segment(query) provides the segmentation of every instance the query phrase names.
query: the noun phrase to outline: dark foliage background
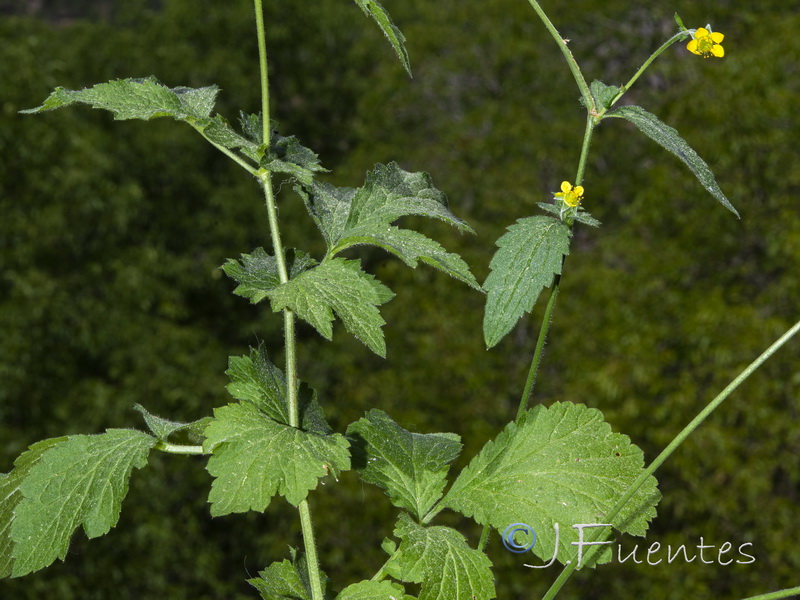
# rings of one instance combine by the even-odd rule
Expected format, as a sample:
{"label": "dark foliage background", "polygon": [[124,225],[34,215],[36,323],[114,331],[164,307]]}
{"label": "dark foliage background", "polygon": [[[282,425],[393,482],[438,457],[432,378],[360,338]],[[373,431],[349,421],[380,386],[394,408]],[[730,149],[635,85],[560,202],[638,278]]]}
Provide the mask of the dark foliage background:
{"label": "dark foliage background", "polygon": [[[8,471],[16,455],[40,438],[142,424],[130,407],[137,401],[160,415],[181,420],[199,418],[225,402],[225,361],[263,339],[280,365],[280,318],[231,295],[232,285],[217,268],[226,259],[269,243],[260,194],[254,183],[189,129],[171,122],[113,122],[109,115],[81,108],[26,118],[16,112],[37,105],[57,85],[75,89],[115,78],[153,74],[170,86],[220,84],[219,111],[229,117],[258,109],[257,61],[250,3],[201,0],[130,1],[126,2],[0,2],[0,429],[0,471]],[[586,207],[605,225],[576,233],[536,394],[536,402],[573,401],[596,407],[651,458],[747,363],[798,318],[800,286],[800,164],[797,160],[800,14],[792,2],[720,0],[702,4],[576,0],[545,4],[589,77],[620,85],[674,29],[674,10],[692,27],[710,22],[726,34],[726,59],[702,61],[676,46],[651,68],[629,97],[677,128],[709,163],[743,219],[737,220],[714,202],[673,157],[620,121],[607,122],[597,131],[586,180]],[[334,184],[357,186],[373,163],[397,159],[405,169],[430,171],[456,212],[475,226],[478,236],[460,237],[433,222],[421,228],[465,256],[482,282],[498,236],[574,173],[584,120],[577,92],[561,57],[527,3],[517,0],[385,2],[408,39],[415,79],[409,81],[377,30],[352,3],[271,1],[267,7],[273,102],[281,129],[319,152]],[[623,539],[625,549],[651,544],[754,543],[755,564],[610,565],[576,576],[561,595],[566,599],[715,597],[734,599],[800,583],[794,532],[800,524],[799,346],[794,341],[741,389],[660,470],[663,499],[647,542]],[[410,270],[379,252],[363,252],[363,259],[399,296],[384,308],[389,356],[379,360],[339,327],[331,344],[301,325],[301,375],[319,390],[332,424],[340,431],[370,407],[381,407],[410,430],[457,432],[466,444],[458,469],[513,417],[541,315],[541,307],[498,347],[487,353],[481,338],[482,296],[430,269]],[[209,478],[200,459],[155,455],[146,470],[135,473],[118,528],[91,543],[77,534],[67,560],[25,579],[0,581],[0,597],[25,599],[255,598],[244,580],[300,543],[295,513],[276,500],[266,513],[210,519],[206,500]],[[324,568],[338,587],[372,574],[384,560],[377,544],[391,533],[392,509],[384,497],[349,474],[312,495]],[[556,569],[529,571],[495,539],[489,549],[498,571],[498,598],[538,598],[556,575]],[[320,251],[316,232],[287,184],[279,197],[286,244]],[[476,527],[442,515],[477,540]]]}

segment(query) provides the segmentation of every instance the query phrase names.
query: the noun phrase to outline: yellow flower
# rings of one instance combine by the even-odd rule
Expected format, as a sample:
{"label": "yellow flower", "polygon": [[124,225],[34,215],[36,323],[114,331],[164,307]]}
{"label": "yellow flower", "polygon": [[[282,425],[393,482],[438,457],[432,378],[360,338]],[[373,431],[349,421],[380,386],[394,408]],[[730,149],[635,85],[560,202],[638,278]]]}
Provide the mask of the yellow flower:
{"label": "yellow flower", "polygon": [[578,206],[583,198],[584,190],[582,186],[573,186],[568,181],[563,181],[560,187],[562,191],[554,194],[555,197],[562,200],[566,205],[573,208]]}
{"label": "yellow flower", "polygon": [[698,28],[693,34],[693,39],[688,42],[687,49],[694,54],[702,56],[705,58],[712,56],[720,58],[724,56],[724,49],[721,44],[724,35],[718,32],[712,32],[709,24],[704,28]]}

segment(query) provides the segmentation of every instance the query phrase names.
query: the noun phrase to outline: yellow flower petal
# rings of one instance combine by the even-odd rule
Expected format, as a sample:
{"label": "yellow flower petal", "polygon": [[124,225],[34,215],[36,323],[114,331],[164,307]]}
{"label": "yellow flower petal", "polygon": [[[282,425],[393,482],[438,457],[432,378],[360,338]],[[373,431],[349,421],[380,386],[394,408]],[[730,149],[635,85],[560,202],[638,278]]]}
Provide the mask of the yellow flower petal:
{"label": "yellow flower petal", "polygon": [[711,38],[714,42],[718,44],[722,42],[724,38],[724,34],[718,32],[714,32],[712,33],[711,34]]}
{"label": "yellow flower petal", "polygon": [[569,193],[572,189],[572,185],[567,181],[563,181],[560,187],[561,191],[565,193]]}
{"label": "yellow flower petal", "polygon": [[574,191],[575,195],[579,197],[583,196],[584,190],[583,186],[576,186],[574,189]]}
{"label": "yellow flower petal", "polygon": [[700,54],[697,49],[698,45],[698,43],[696,39],[694,39],[689,41],[687,45],[687,49],[691,52],[696,54]]}
{"label": "yellow flower petal", "polygon": [[695,38],[700,38],[708,36],[711,33],[706,29],[702,27],[696,30],[695,34]]}
{"label": "yellow flower petal", "polygon": [[724,55],[724,48],[720,45],[716,45],[712,46],[710,51],[715,57],[722,58]]}

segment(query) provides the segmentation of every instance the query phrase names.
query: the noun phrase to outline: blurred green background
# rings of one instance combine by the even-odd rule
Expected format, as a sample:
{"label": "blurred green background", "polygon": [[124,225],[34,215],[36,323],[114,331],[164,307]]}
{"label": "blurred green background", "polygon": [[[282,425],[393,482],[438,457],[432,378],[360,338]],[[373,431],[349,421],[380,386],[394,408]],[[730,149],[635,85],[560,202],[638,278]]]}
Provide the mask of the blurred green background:
{"label": "blurred green background", "polygon": [[[200,418],[226,402],[226,360],[263,340],[281,365],[280,318],[235,296],[218,265],[269,241],[261,196],[254,182],[187,127],[169,121],[113,122],[109,114],[78,108],[32,117],[16,113],[39,104],[55,86],[80,88],[114,78],[154,75],[170,86],[220,84],[219,111],[234,121],[239,110],[258,111],[257,61],[251,3],[192,0],[0,2],[0,466],[4,472],[30,443],[46,437],[141,425],[134,402],[176,421]],[[737,220],[704,191],[680,162],[620,120],[607,121],[597,130],[587,170],[585,207],[605,224],[598,230],[577,228],[534,401],[577,401],[601,409],[615,430],[628,434],[650,460],[733,376],[797,319],[800,290],[800,164],[797,159],[800,13],[795,2],[777,1],[648,2],[543,1],[588,77],[619,85],[674,31],[675,10],[690,28],[711,24],[726,35],[724,60],[702,60],[677,45],[661,57],[626,97],[675,126],[710,165],[742,219]],[[498,236],[574,175],[585,121],[576,88],[555,45],[524,0],[384,2],[407,38],[415,78],[408,80],[379,31],[352,2],[269,0],[266,7],[273,107],[283,134],[293,134],[320,154],[335,184],[357,186],[374,163],[396,160],[407,170],[427,170],[478,236],[460,236],[441,224],[419,221],[422,230],[464,256],[482,282]],[[610,565],[576,575],[560,596],[566,599],[625,598],[740,598],[800,583],[796,530],[800,525],[800,345],[794,340],[738,391],[659,471],[662,504],[647,540],[622,540],[628,551],[635,545],[754,543],[755,564]],[[383,408],[409,430],[458,432],[466,445],[458,470],[514,416],[543,307],[489,353],[481,343],[483,296],[427,267],[412,270],[377,250],[358,255],[398,296],[384,308],[389,358],[379,360],[338,326],[332,344],[300,326],[300,375],[318,389],[332,424],[339,432],[373,406]],[[0,580],[0,598],[233,600],[258,597],[244,581],[300,543],[296,513],[276,500],[265,513],[210,519],[206,498],[210,481],[201,458],[158,455],[134,475],[118,527],[100,540],[76,534],[67,560],[21,580]],[[395,511],[381,494],[349,474],[312,495],[323,567],[338,589],[372,573],[385,561],[378,543],[391,532]],[[538,599],[557,574],[557,569],[529,570],[523,557],[505,552],[496,536],[489,547],[501,599]],[[288,184],[279,198],[285,243],[319,252],[323,244]],[[477,528],[442,514],[477,543]]]}

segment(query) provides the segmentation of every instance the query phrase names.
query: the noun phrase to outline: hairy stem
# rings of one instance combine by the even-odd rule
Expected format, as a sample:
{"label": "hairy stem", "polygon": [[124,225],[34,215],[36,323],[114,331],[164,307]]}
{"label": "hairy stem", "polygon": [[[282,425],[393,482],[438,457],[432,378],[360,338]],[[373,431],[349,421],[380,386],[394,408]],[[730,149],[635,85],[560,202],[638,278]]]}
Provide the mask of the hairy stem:
{"label": "hairy stem", "polygon": [[792,597],[800,595],[800,587],[794,587],[781,590],[774,592],[753,596],[743,600],[779,600],[779,599]]}
{"label": "hairy stem", "polygon": [[154,449],[167,453],[175,454],[194,455],[201,455],[205,454],[202,445],[182,445],[174,444],[162,441],[158,441],[154,447]]}
{"label": "hairy stem", "polygon": [[[700,424],[718,408],[726,398],[781,347],[800,331],[800,321],[798,321],[744,370],[693,419],[672,441],[642,473],[634,482],[627,491],[603,518],[603,523],[611,523],[620,511],[647,480],[686,439],[698,428]],[[574,562],[567,565],[541,600],[552,600],[578,565]],[[585,561],[589,563],[602,546],[594,546],[585,554]],[[772,596],[766,595],[770,598],[781,598],[787,596]],[[598,541],[596,538],[589,541]]]}

